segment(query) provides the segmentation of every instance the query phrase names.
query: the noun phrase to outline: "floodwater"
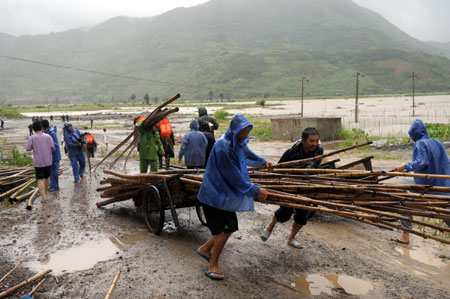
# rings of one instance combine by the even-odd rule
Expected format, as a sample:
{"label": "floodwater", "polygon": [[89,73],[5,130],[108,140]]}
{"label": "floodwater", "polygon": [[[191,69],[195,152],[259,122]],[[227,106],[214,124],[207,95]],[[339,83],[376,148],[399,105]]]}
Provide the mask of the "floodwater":
{"label": "floodwater", "polygon": [[330,295],[332,295],[332,289],[343,289],[344,292],[351,295],[363,295],[374,289],[374,286],[369,282],[353,277],[345,275],[330,274],[326,275],[320,274],[310,274],[305,277],[295,277],[295,283],[292,284],[292,286],[301,291],[307,294],[312,295],[319,295],[323,293]]}
{"label": "floodwater", "polygon": [[89,269],[93,267],[99,262],[112,259],[129,246],[131,246],[149,237],[149,232],[145,230],[138,230],[120,237],[110,237],[95,241],[89,241],[79,245],[71,247],[67,249],[57,251],[49,255],[46,255],[42,260],[31,262],[27,265],[32,269],[38,272],[48,269],[52,269],[55,275]]}

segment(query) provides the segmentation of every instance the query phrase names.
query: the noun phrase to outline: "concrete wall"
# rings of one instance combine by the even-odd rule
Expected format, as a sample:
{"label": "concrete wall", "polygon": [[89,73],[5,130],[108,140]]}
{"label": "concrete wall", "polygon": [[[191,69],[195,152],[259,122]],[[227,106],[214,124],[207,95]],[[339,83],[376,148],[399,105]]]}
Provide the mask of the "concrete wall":
{"label": "concrete wall", "polygon": [[317,118],[313,117],[307,118],[287,116],[289,117],[279,117],[271,119],[271,131],[272,139],[276,140],[291,141],[295,141],[301,138],[301,134],[306,127],[315,127],[319,132],[322,141],[336,140],[338,137],[338,130],[341,125],[341,118]]}

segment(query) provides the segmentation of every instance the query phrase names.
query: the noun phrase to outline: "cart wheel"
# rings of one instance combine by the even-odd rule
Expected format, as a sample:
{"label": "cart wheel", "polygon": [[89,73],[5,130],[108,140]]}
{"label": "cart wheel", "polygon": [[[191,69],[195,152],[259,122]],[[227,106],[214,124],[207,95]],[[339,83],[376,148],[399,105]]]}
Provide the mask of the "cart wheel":
{"label": "cart wheel", "polygon": [[157,235],[159,235],[162,230],[164,224],[165,218],[165,212],[160,195],[158,189],[154,186],[150,186],[152,187],[149,191],[148,197],[145,199],[144,206],[144,217],[149,231]]}
{"label": "cart wheel", "polygon": [[205,218],[203,206],[199,204],[195,206],[197,214],[198,217],[202,225],[207,226],[206,218]]}

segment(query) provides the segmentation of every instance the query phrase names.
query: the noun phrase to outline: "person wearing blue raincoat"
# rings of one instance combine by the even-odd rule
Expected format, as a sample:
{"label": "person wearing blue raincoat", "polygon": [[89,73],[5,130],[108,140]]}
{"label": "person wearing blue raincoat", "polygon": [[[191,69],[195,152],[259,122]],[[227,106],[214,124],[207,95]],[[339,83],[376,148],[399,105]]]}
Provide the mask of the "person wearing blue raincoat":
{"label": "person wearing blue raincoat", "polygon": [[73,169],[74,183],[78,183],[83,178],[86,162],[83,147],[85,143],[81,136],[81,132],[78,130],[73,128],[71,123],[66,122],[64,125],[63,131],[65,146],[67,150],[72,168]]}
{"label": "person wearing blue raincoat", "polygon": [[59,169],[61,157],[59,142],[57,136],[57,129],[55,125],[55,127],[51,127],[48,120],[43,120],[42,125],[44,132],[51,136],[54,142],[54,147],[55,147],[52,151],[52,159],[53,157],[50,176],[50,180],[49,191],[59,191]]}
{"label": "person wearing blue raincoat", "polygon": [[253,153],[247,146],[249,139],[249,134],[253,127],[250,121],[242,114],[236,114],[232,119],[227,131],[215,144],[211,152],[200,189],[197,198],[203,205],[204,212],[212,237],[197,249],[197,253],[209,262],[209,269],[204,272],[210,279],[222,280],[224,277],[219,270],[218,259],[228,239],[233,232],[238,230],[237,212],[253,211],[254,207],[253,199],[256,195],[261,202],[265,202],[267,197],[267,190],[258,187],[250,182],[247,166],[272,166],[265,159]]}
{"label": "person wearing blue raincoat", "polygon": [[208,141],[206,137],[203,133],[199,131],[199,125],[197,120],[193,119],[190,124],[191,130],[184,136],[178,156],[180,164],[184,155],[185,159],[185,164],[188,169],[199,168],[203,168],[205,161],[206,150],[208,143]]}
{"label": "person wearing blue raincoat", "polygon": [[[416,119],[411,126],[408,132],[409,136],[414,142],[412,161],[395,168],[395,171],[413,171],[414,173],[429,174],[450,175],[450,163],[449,158],[442,143],[440,141],[430,138],[425,125],[422,120]],[[431,178],[433,179],[415,177],[414,180],[417,185],[426,185],[446,187],[450,187],[450,180],[446,179],[441,179]],[[403,234],[398,237],[392,238],[392,240],[402,244],[409,244],[409,232],[404,231]],[[407,228],[412,228],[411,222],[402,220],[402,225]],[[450,221],[446,220],[445,223],[450,227]],[[444,195],[450,195],[450,194],[441,194]]]}

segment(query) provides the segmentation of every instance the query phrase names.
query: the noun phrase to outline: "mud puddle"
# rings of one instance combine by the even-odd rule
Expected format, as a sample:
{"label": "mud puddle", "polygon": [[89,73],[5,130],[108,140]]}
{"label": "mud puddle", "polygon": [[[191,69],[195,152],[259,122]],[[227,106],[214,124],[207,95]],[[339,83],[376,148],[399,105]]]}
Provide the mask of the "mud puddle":
{"label": "mud puddle", "polygon": [[353,277],[345,275],[330,274],[326,275],[320,274],[311,274],[304,277],[300,277],[302,276],[295,277],[295,283],[290,284],[292,287],[305,293],[311,295],[319,295],[323,293],[330,295],[332,295],[333,289],[342,289],[346,293],[352,295],[363,295],[374,289],[374,286],[370,283],[366,281]]}
{"label": "mud puddle", "polygon": [[95,241],[89,241],[77,246],[62,250],[47,255],[41,260],[28,263],[28,267],[38,272],[48,269],[52,269],[55,275],[89,269],[95,266],[98,262],[105,261],[112,259],[128,247],[133,245],[149,237],[149,232],[145,230],[138,230],[120,237],[111,237]]}
{"label": "mud puddle", "polygon": [[414,246],[398,246],[394,249],[403,256],[427,265],[436,267],[441,268],[446,266],[449,264],[444,260],[438,257],[443,252],[449,252],[450,247],[443,244],[437,245],[441,248],[436,248],[436,246],[432,246],[429,242],[425,242],[424,240],[417,240]]}

